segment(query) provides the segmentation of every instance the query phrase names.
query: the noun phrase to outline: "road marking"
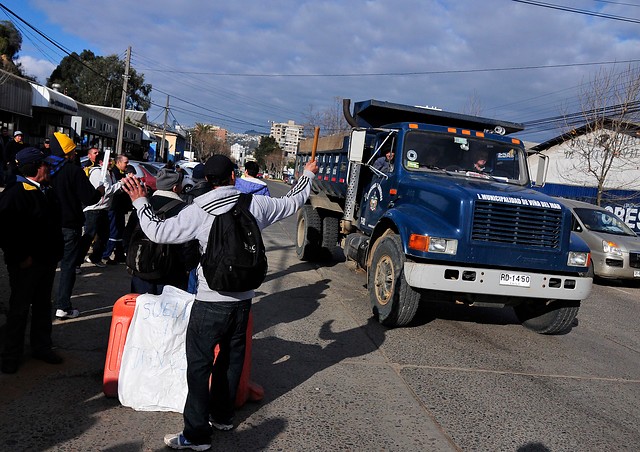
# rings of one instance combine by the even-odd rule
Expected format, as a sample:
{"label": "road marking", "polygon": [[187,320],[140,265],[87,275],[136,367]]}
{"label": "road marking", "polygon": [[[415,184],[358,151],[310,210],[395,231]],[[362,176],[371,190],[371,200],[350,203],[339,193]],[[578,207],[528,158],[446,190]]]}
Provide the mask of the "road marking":
{"label": "road marking", "polygon": [[[625,290],[615,287],[611,287],[612,289],[617,290],[624,293],[628,295],[635,295],[631,292],[629,292]],[[637,300],[631,300],[634,301],[639,301]]]}
{"label": "road marking", "polygon": [[470,368],[434,366],[408,365],[396,365],[400,369],[410,368],[452,371],[475,373],[481,373],[507,375],[553,378],[562,379],[568,379],[592,381],[600,381],[620,383],[627,383],[636,384],[640,383],[640,379],[630,379],[611,377],[596,377],[572,375],[552,374],[535,373],[531,372],[501,371],[496,370],[472,368]]}

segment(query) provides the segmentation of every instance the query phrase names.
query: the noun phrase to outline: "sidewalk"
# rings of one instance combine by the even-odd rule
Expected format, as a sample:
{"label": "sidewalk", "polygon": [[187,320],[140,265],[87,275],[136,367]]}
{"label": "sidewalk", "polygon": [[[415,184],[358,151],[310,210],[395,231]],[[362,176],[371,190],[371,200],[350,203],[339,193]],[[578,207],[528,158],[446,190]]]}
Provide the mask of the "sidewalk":
{"label": "sidewalk", "polygon": [[[293,246],[296,220],[294,216],[265,230],[264,238],[269,260],[269,274],[253,300],[254,331],[251,380],[265,388],[264,400],[256,403],[250,402],[236,412],[236,429],[230,432],[213,432],[212,450],[238,450],[257,451],[344,450],[443,451],[458,450],[420,401],[398,374],[397,369],[380,350],[388,331],[372,319],[367,303],[358,303],[367,295],[358,278],[341,263],[326,267],[298,261]],[[113,302],[129,291],[129,278],[124,265],[110,266],[101,269],[85,264],[76,284],[73,302],[83,313],[78,319],[54,322],[53,340],[65,362],[57,367],[27,358],[16,375],[0,375],[0,430],[5,448],[28,450],[125,450],[149,451],[167,450],[162,441],[164,434],[179,432],[183,425],[182,415],[169,412],[137,412],[102,394],[102,380]],[[0,284],[6,284],[6,277],[0,276]]]}

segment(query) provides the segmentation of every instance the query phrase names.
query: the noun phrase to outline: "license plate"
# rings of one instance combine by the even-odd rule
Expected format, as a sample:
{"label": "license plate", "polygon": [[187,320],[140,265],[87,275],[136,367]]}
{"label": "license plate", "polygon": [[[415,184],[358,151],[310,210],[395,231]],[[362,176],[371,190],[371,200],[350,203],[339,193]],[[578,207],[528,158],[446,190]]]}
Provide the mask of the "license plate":
{"label": "license plate", "polygon": [[500,285],[516,286],[523,287],[530,287],[531,279],[529,275],[526,275],[514,273],[500,273]]}
{"label": "license plate", "polygon": [[640,270],[634,270],[634,278],[636,278],[640,277]]}

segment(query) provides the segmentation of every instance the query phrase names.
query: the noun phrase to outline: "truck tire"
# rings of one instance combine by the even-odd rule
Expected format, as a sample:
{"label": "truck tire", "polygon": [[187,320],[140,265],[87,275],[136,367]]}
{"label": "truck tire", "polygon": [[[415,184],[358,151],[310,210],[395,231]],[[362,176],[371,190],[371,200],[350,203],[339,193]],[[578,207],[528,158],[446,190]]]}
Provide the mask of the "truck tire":
{"label": "truck tire", "polygon": [[409,286],[404,276],[403,267],[406,260],[400,238],[397,234],[388,234],[381,237],[375,249],[371,264],[368,270],[368,289],[373,313],[381,324],[391,327],[404,326],[411,322],[417,311],[420,299],[420,294]]}
{"label": "truck tire", "polygon": [[311,205],[304,205],[298,212],[297,224],[296,247],[296,253],[299,259],[305,261],[317,260],[320,256],[322,237],[322,221],[317,211]]}
{"label": "truck tire", "polygon": [[542,303],[526,302],[514,307],[515,314],[522,325],[531,330],[541,334],[554,334],[561,333],[570,328],[579,311],[580,301],[553,300],[548,303]]}
{"label": "truck tire", "polygon": [[331,251],[336,247],[338,242],[340,229],[340,219],[336,217],[329,216],[325,216],[322,220],[322,248]]}

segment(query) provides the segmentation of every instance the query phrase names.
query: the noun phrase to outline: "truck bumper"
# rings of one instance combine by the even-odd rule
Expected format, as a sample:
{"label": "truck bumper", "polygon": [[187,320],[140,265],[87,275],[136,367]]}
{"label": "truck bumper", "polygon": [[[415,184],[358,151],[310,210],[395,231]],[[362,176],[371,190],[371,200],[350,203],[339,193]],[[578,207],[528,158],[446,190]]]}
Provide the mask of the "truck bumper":
{"label": "truck bumper", "polygon": [[[587,277],[568,276],[520,271],[513,271],[479,268],[405,262],[404,267],[404,274],[407,282],[412,288],[465,293],[502,296],[568,300],[584,300],[589,294],[592,287],[592,279]],[[514,276],[518,277],[509,279]]]}

